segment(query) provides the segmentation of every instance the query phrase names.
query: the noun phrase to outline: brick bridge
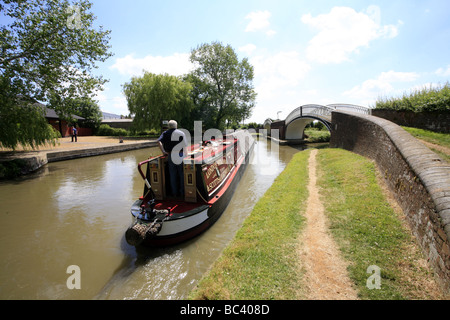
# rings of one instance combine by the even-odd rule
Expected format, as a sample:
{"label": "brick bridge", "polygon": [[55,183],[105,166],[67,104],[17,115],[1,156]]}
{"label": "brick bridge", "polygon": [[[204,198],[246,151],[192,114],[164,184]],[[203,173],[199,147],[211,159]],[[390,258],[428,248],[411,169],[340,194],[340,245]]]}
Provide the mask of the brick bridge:
{"label": "brick bridge", "polygon": [[266,129],[269,136],[272,129],[279,129],[279,140],[294,141],[303,140],[304,136],[304,130],[307,125],[315,120],[322,122],[331,132],[331,115],[332,111],[348,111],[363,114],[370,114],[370,108],[355,105],[345,104],[333,104],[325,106],[314,104],[307,104],[299,107],[295,109],[287,116],[285,120],[277,120],[267,119],[264,123],[264,129]]}

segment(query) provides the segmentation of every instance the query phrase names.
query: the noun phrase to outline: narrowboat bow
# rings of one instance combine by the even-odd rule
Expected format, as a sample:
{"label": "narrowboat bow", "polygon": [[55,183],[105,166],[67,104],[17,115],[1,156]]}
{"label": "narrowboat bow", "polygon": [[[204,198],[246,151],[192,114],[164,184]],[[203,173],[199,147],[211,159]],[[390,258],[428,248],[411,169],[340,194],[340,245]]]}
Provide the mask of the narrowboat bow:
{"label": "narrowboat bow", "polygon": [[225,135],[221,138],[189,146],[187,155],[183,160],[184,188],[184,198],[179,198],[169,195],[169,186],[170,180],[168,176],[167,158],[162,156],[153,157],[138,164],[138,169],[145,183],[143,195],[131,206],[133,222],[125,234],[126,241],[131,245],[164,246],[176,244],[192,238],[205,231],[217,221],[227,206],[248,164],[250,155],[253,149],[255,141],[247,131],[239,131],[229,135]]}

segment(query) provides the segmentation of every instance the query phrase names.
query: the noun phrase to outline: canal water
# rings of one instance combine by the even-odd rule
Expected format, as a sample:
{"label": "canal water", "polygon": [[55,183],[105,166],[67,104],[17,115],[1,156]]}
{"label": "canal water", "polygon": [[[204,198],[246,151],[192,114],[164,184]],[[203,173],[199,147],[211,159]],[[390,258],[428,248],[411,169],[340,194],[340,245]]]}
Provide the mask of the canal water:
{"label": "canal water", "polygon": [[271,146],[270,142],[260,138],[257,142],[249,165],[228,207],[216,224],[203,234],[181,245],[160,249],[137,249],[127,244],[123,234],[131,223],[130,206],[143,192],[143,181],[137,170],[137,163],[159,153],[159,149],[153,148],[53,163],[33,175],[13,181],[0,182],[0,299],[184,299],[232,239],[256,203],[299,149],[286,146]]}

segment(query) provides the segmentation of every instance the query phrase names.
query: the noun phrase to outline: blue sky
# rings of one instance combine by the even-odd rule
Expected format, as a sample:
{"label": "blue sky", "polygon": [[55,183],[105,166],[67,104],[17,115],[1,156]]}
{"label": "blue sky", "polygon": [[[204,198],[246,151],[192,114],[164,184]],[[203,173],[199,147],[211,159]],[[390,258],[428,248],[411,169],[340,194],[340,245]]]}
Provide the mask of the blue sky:
{"label": "blue sky", "polygon": [[114,56],[99,65],[97,72],[110,80],[105,86],[105,90],[97,96],[102,111],[120,114],[128,114],[126,101],[122,93],[122,85],[145,70],[155,73],[184,74],[190,71],[189,52],[200,44],[218,41],[232,46],[241,59],[247,57],[255,70],[254,86],[258,95],[256,106],[250,119],[245,121],[262,123],[267,117],[276,118],[278,110],[282,120],[297,106],[312,103],[319,104],[346,103],[370,106],[379,97],[401,96],[405,92],[431,85],[442,85],[450,80],[450,1],[444,0],[335,1],[271,0],[228,0],[224,1],[198,0],[146,0],[119,1],[115,0],[94,0],[92,10],[97,17],[96,23],[111,31],[111,43]]}

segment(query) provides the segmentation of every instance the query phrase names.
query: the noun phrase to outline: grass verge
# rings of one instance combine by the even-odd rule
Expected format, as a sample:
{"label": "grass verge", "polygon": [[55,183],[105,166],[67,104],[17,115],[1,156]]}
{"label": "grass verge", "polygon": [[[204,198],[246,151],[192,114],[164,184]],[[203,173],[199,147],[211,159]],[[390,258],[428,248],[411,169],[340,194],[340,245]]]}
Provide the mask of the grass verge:
{"label": "grass verge", "polygon": [[280,300],[298,299],[298,294],[301,281],[301,274],[298,270],[298,261],[296,250],[298,236],[303,227],[305,219],[301,213],[304,209],[303,204],[307,197],[308,166],[309,150],[296,154],[286,168],[256,205],[233,240],[207,274],[199,283],[197,287],[190,295],[189,299],[206,299],[245,300],[250,299],[273,300]]}
{"label": "grass verge", "polygon": [[[346,260],[351,262],[349,269],[349,276],[356,285],[361,299],[433,299],[440,298],[439,293],[420,250],[416,246],[415,241],[402,217],[403,213],[395,211],[387,200],[383,190],[377,180],[375,164],[362,156],[340,149],[326,149],[319,152],[318,157],[320,176],[318,182],[321,187],[321,198],[330,223],[330,229]],[[368,267],[373,265],[379,267],[381,272],[381,289],[367,289],[367,280],[372,274],[367,272]]]}
{"label": "grass verge", "polygon": [[415,128],[407,127],[401,127],[404,129],[416,138],[432,144],[434,144],[428,147],[435,152],[445,160],[450,163],[450,134],[434,132],[432,131]]}

